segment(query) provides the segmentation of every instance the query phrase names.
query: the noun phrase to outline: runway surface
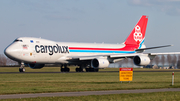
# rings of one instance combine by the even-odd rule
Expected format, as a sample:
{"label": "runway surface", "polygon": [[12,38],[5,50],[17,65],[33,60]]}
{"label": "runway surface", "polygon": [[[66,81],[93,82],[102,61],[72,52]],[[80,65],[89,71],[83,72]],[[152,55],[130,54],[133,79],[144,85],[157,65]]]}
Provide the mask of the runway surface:
{"label": "runway surface", "polygon": [[18,94],[4,95],[0,95],[0,99],[8,99],[23,98],[28,98],[43,97],[54,97],[69,96],[81,96],[96,95],[100,95],[115,94],[120,94],[135,93],[144,93],[159,92],[175,91],[180,91],[180,88],[168,88],[164,89],[149,89],[133,90],[118,90],[102,91],[91,91],[75,92],[66,92],[50,93],[44,93],[28,94]]}

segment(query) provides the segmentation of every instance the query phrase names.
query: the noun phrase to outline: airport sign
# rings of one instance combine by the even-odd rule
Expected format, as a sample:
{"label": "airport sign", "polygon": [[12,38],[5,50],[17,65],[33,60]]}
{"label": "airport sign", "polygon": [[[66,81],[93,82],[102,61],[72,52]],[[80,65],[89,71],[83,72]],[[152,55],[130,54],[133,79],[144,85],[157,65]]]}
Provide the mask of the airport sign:
{"label": "airport sign", "polygon": [[133,77],[133,68],[120,68],[119,71],[119,80],[122,81],[132,81]]}

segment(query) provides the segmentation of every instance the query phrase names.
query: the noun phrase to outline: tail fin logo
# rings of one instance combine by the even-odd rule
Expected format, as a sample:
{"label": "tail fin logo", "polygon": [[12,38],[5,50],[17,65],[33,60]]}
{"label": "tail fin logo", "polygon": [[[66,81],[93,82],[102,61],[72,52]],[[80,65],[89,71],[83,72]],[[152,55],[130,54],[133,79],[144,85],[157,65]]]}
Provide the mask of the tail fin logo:
{"label": "tail fin logo", "polygon": [[142,35],[140,26],[136,25],[135,28],[134,36],[134,40],[139,44],[143,39],[143,36]]}

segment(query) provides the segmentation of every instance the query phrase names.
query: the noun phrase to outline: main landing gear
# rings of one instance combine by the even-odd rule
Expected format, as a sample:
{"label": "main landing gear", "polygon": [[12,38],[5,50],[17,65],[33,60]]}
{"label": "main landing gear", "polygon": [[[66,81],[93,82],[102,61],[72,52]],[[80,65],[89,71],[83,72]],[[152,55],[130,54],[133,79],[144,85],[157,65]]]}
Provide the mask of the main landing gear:
{"label": "main landing gear", "polygon": [[83,72],[83,67],[81,66],[78,67],[80,68],[76,68],[76,72]]}
{"label": "main landing gear", "polygon": [[98,72],[100,70],[98,69],[94,69],[96,68],[88,67],[90,68],[86,68],[86,72]]}
{"label": "main landing gear", "polygon": [[19,67],[19,72],[25,72],[25,70],[24,66],[25,66],[23,62],[22,61],[20,68]]}
{"label": "main landing gear", "polygon": [[[86,72],[98,72],[100,70],[98,69],[92,68],[91,66],[81,65],[80,65],[78,69],[78,67],[74,70],[77,72],[84,72],[83,69],[84,68],[85,68]],[[70,68],[67,67],[67,65],[61,65],[60,70],[62,72],[70,72]],[[63,67],[64,67],[64,68],[63,69]]]}
{"label": "main landing gear", "polygon": [[86,72],[98,72],[100,70],[98,69],[93,68],[90,66],[81,65],[81,66],[78,67],[80,68],[76,68],[76,72],[83,72],[83,68],[85,68]]}
{"label": "main landing gear", "polygon": [[63,65],[61,65],[61,72],[69,72],[70,70],[71,69],[66,66],[68,65],[64,65],[64,69],[63,66]]}

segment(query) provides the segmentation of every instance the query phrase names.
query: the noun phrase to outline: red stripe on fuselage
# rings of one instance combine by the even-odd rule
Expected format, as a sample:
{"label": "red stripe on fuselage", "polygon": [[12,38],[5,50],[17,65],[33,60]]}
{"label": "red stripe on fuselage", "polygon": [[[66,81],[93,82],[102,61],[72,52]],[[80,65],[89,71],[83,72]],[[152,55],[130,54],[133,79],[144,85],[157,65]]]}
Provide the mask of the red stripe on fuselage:
{"label": "red stripe on fuselage", "polygon": [[133,50],[138,49],[139,45],[126,45],[125,47],[121,48],[93,48],[79,47],[69,47],[70,50],[101,50],[114,51],[135,51]]}

